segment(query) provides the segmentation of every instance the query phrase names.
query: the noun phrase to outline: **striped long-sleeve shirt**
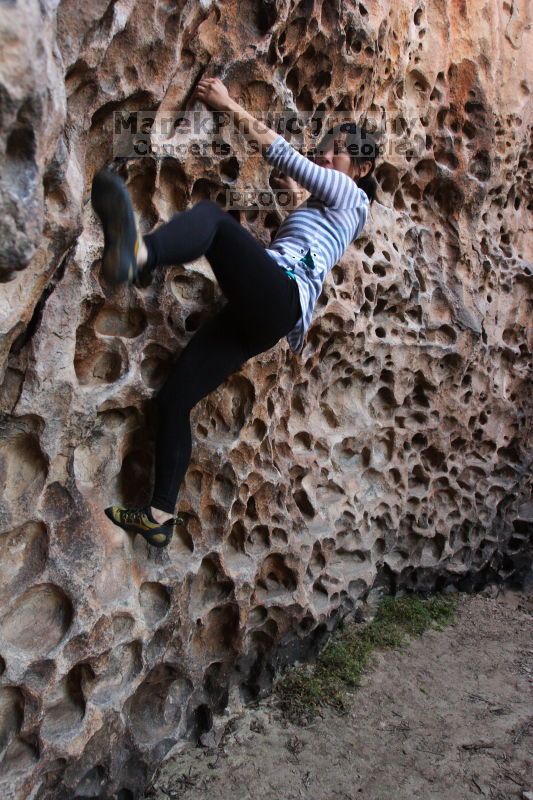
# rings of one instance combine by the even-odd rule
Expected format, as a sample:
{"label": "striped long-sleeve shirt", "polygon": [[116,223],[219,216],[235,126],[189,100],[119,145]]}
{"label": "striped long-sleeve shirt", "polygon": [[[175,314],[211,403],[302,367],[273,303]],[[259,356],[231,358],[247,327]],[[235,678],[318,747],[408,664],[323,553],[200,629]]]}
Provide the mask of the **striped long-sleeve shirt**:
{"label": "striped long-sleeve shirt", "polygon": [[349,244],[359,236],[367,220],[369,203],[366,193],[346,174],[334,169],[319,166],[300,153],[279,134],[265,151],[265,159],[272,165],[311,193],[306,202],[297,207],[284,219],[267,251],[288,273],[297,283],[302,311],[302,315],[295,326],[286,337],[293,352],[302,353],[305,335],[311,323],[316,302],[321,292],[326,275],[339,260]]}

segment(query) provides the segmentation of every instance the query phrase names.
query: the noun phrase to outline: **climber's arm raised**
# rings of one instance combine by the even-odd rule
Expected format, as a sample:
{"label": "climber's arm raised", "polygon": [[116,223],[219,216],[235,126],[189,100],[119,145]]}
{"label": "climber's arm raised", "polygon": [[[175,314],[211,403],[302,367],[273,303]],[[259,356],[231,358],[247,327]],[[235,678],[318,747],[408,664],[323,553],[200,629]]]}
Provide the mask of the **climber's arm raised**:
{"label": "climber's arm raised", "polygon": [[214,110],[226,112],[230,114],[236,129],[260,145],[263,156],[267,149],[277,138],[277,134],[250,114],[246,110],[230,97],[227,89],[219,78],[203,78],[198,83],[192,95],[192,99],[199,99]]}
{"label": "climber's arm raised", "polygon": [[338,208],[348,208],[362,204],[363,193],[352,178],[339,170],[323,167],[315,163],[300,153],[286,140],[255,118],[230,97],[227,89],[219,78],[208,78],[200,80],[193,95],[214,109],[229,113],[236,128],[254,143],[258,141],[262,153],[269,163],[309,192],[315,195],[328,206]]}

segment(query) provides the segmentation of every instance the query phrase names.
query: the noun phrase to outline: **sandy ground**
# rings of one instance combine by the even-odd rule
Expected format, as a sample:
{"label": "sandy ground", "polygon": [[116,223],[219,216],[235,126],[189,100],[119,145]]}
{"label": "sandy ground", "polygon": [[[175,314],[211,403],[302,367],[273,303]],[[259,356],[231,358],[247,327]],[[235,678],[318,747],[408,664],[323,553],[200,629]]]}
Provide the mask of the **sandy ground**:
{"label": "sandy ground", "polygon": [[283,722],[273,696],[222,720],[210,734],[213,746],[197,747],[168,756],[146,798],[197,800],[415,800],[464,800],[484,798],[533,800],[533,594],[497,590],[494,586],[477,595],[460,594],[456,621],[441,632],[432,629],[403,647],[377,653],[353,697],[350,712],[342,715],[327,709],[317,721],[302,727]]}

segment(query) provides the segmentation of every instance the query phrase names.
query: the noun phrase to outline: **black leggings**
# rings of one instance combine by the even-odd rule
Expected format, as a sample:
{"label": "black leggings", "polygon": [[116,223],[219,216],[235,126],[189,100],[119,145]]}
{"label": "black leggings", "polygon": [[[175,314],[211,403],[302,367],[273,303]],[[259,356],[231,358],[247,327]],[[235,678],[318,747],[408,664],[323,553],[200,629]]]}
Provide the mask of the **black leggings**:
{"label": "black leggings", "polygon": [[174,215],[170,221],[144,237],[150,267],[176,265],[194,260],[203,255],[208,259],[219,284],[228,301],[217,314],[196,331],[180,354],[157,397],[157,425],[155,463],[155,484],[150,505],[173,515],[180,486],[190,461],[192,445],[189,415],[196,403],[216,388],[251,357],[271,348],[295,326],[301,314],[297,285],[266,251],[264,246],[214,201],[204,199],[190,209]]}

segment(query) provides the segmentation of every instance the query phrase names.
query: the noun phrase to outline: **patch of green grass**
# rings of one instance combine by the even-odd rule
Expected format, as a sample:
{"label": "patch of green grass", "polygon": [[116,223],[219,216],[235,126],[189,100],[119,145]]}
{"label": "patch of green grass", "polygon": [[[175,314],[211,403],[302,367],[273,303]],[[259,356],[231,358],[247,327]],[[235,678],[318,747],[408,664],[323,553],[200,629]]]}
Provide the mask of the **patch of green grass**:
{"label": "patch of green grass", "polygon": [[289,668],[276,681],[273,688],[285,717],[294,722],[313,719],[322,707],[328,705],[340,711],[346,711],[348,707],[348,691],[359,685],[361,674],[367,665],[372,651],[401,646],[409,636],[418,636],[431,627],[441,630],[454,619],[457,603],[455,596],[438,594],[426,599],[413,595],[383,598],[371,623],[363,625],[354,622],[342,623],[332,635],[315,663]]}

